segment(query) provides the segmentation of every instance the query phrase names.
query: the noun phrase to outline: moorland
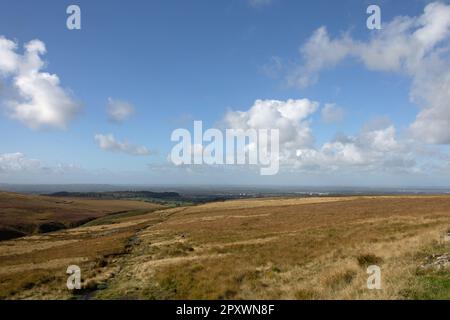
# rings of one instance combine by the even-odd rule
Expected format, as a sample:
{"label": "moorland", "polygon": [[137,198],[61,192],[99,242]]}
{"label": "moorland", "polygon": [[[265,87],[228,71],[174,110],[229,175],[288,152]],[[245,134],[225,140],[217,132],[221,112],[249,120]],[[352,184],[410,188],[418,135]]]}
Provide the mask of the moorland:
{"label": "moorland", "polygon": [[[283,197],[230,200],[193,205],[176,205],[153,203],[136,199],[98,199],[34,196],[2,192],[0,196],[0,213],[2,226],[17,227],[18,222],[35,226],[31,231],[18,238],[0,241],[0,299],[450,299],[450,197],[445,195],[346,196],[334,197]],[[71,291],[66,287],[68,265],[79,265],[82,275],[82,289]],[[377,265],[381,268],[382,286],[380,290],[368,290],[367,285],[367,269],[368,265]],[[49,220],[62,222],[66,227],[58,230],[37,230],[36,226]]]}

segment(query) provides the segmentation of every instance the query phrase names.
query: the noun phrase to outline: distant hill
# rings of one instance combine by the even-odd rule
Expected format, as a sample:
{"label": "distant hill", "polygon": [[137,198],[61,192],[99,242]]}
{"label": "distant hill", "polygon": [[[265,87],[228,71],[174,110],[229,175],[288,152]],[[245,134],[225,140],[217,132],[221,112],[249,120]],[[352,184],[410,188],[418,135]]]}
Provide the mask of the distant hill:
{"label": "distant hill", "polygon": [[141,191],[120,191],[98,192],[70,192],[62,191],[64,192],[59,192],[48,194],[48,196],[57,197],[70,197],[81,198],[104,199],[132,199],[136,198],[145,199],[152,199],[175,200],[183,200],[182,196],[176,192],[163,192]]}
{"label": "distant hill", "polygon": [[165,207],[159,204],[141,201],[131,200],[97,199],[78,199],[61,197],[54,197],[34,195],[26,195],[17,193],[5,192],[0,192],[0,240],[5,240],[19,237],[30,234],[40,233],[44,233],[77,226],[106,215],[137,210],[148,210],[149,212]]}
{"label": "distant hill", "polygon": [[119,199],[136,199],[153,202],[167,204],[183,205],[190,204],[196,204],[235,199],[251,197],[246,195],[239,194],[235,195],[227,195],[210,193],[212,194],[181,194],[177,192],[165,191],[166,192],[143,191],[116,191],[94,192],[71,192],[64,191],[47,194],[44,196],[57,197],[77,198],[110,200]]}

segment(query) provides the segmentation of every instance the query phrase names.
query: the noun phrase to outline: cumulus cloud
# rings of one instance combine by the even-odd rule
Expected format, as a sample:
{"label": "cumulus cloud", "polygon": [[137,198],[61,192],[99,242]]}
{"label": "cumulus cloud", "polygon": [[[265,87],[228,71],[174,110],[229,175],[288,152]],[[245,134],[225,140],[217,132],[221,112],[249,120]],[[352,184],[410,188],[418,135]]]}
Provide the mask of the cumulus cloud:
{"label": "cumulus cloud", "polygon": [[344,112],[343,108],[340,107],[335,104],[329,103],[330,104],[325,104],[321,111],[321,117],[323,121],[327,123],[338,122],[342,120],[344,116]]}
{"label": "cumulus cloud", "polygon": [[[300,161],[309,164],[332,166],[349,165],[354,165],[358,166],[370,164],[381,157],[383,152],[395,150],[397,143],[394,137],[395,133],[395,129],[391,126],[381,130],[365,132],[355,137],[351,136],[342,136],[331,142],[325,143],[319,150],[309,149],[303,149],[297,150],[297,155]],[[383,138],[388,139],[385,144]]]}
{"label": "cumulus cloud", "polygon": [[[280,165],[283,170],[302,172],[338,172],[347,170],[353,172],[423,173],[425,166],[444,155],[438,151],[417,144],[414,140],[399,136],[393,124],[387,118],[377,118],[363,126],[360,132],[355,135],[349,135],[341,134],[320,146],[315,146],[311,128],[311,117],[319,108],[319,103],[308,99],[282,101],[276,100],[258,100],[246,111],[230,111],[225,115],[223,122],[228,129],[279,129],[280,136],[279,155]],[[342,111],[334,104],[326,104],[322,111],[329,112],[331,120],[336,120],[337,116]],[[246,149],[257,147],[249,144]]]}
{"label": "cumulus cloud", "polygon": [[4,75],[11,73],[15,71],[19,63],[19,57],[15,52],[17,48],[17,44],[14,42],[1,36],[0,37],[0,73]]}
{"label": "cumulus cloud", "polygon": [[123,122],[129,118],[134,112],[134,108],[133,105],[128,102],[124,101],[117,100],[110,98],[108,100],[107,112],[109,120],[113,122],[119,123]]}
{"label": "cumulus cloud", "polygon": [[95,134],[95,140],[100,148],[104,150],[116,152],[120,152],[128,154],[137,156],[141,156],[150,155],[151,153],[149,149],[143,146],[137,146],[129,143],[125,141],[123,142],[116,140],[113,134]]}
{"label": "cumulus cloud", "polygon": [[436,2],[427,5],[422,15],[415,17],[396,17],[390,22],[383,24],[383,29],[373,33],[369,40],[361,41],[353,39],[347,32],[333,39],[324,26],[316,30],[300,51],[304,61],[300,66],[288,75],[288,81],[291,85],[303,87],[313,84],[318,81],[320,72],[333,67],[348,57],[359,60],[370,70],[399,73],[411,77],[412,83],[410,94],[411,100],[422,108],[410,129],[412,134],[426,143],[443,144],[450,144],[450,77],[450,5]]}
{"label": "cumulus cloud", "polygon": [[8,108],[9,113],[11,117],[23,123],[30,128],[35,129],[46,127],[66,128],[67,125],[80,110],[80,105],[73,99],[69,93],[61,87],[59,77],[55,74],[50,74],[41,70],[46,66],[41,57],[46,53],[46,48],[44,43],[39,40],[33,40],[24,45],[24,54],[17,53],[18,46],[15,42],[4,37],[0,36],[0,76],[10,82],[15,92],[14,98],[4,98],[4,102]]}
{"label": "cumulus cloud", "polygon": [[385,122],[376,122],[366,125],[357,135],[339,135],[334,140],[325,143],[318,148],[306,148],[297,150],[297,158],[292,161],[292,165],[299,170],[325,172],[329,171],[344,172],[369,172],[408,173],[420,174],[429,172],[425,168],[436,159],[436,154],[428,149],[421,149],[412,140],[399,139],[394,126]]}
{"label": "cumulus cloud", "polygon": [[294,100],[290,99],[285,101],[273,100],[256,100],[252,107],[246,111],[230,111],[225,115],[224,122],[227,128],[234,129],[279,129],[280,137],[280,148],[281,152],[286,153],[282,156],[289,157],[296,152],[294,151],[301,147],[310,146],[314,141],[311,130],[309,117],[318,109],[320,103],[306,99],[302,99]]}

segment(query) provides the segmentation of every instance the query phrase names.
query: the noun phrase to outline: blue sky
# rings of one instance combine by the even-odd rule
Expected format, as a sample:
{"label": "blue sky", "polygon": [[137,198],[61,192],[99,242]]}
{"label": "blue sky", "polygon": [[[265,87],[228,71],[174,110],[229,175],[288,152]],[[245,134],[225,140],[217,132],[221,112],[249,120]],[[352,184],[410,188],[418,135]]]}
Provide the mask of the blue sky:
{"label": "blue sky", "polygon": [[[348,31],[353,42],[369,42],[374,33],[387,30],[368,30],[366,26],[368,4],[379,4],[382,11],[382,24],[399,16],[420,17],[429,1],[325,1],[245,1],[42,1],[0,0],[0,36],[17,43],[16,54],[23,55],[25,43],[37,39],[46,45],[46,53],[40,55],[45,65],[40,71],[58,75],[60,86],[82,110],[67,121],[65,129],[44,125],[34,129],[11,115],[5,92],[14,91],[14,74],[5,74],[2,79],[3,104],[0,119],[0,156],[0,182],[45,183],[219,183],[304,184],[450,185],[450,176],[446,177],[447,139],[431,137],[420,143],[408,130],[421,111],[430,107],[411,99],[412,86],[422,73],[417,69],[398,72],[360,62],[366,58],[356,49],[335,63],[323,62],[324,66],[315,71],[319,80],[305,86],[289,83],[294,70],[308,65],[310,59],[300,51],[321,26],[326,26],[328,38],[343,42],[342,34]],[[289,166],[276,177],[259,177],[251,170],[203,168],[172,168],[166,159],[173,145],[170,139],[171,132],[178,127],[192,128],[192,120],[202,120],[206,127],[217,126],[229,112],[250,110],[257,100],[283,100],[307,99],[319,103],[319,107],[307,120],[313,140],[310,145],[295,147],[317,151],[312,159]],[[386,160],[350,163],[337,159],[339,166],[329,165],[333,160],[320,155],[322,146],[342,136],[353,137],[355,145],[364,143],[358,136],[369,124],[384,121],[395,128],[395,141],[398,146],[414,144],[413,150],[401,151],[401,157],[415,160],[417,168],[386,170]],[[114,139],[151,150],[141,155],[131,154],[127,148],[113,151],[101,147],[95,138],[97,134],[114,134]],[[134,110],[129,118],[119,123],[108,121],[107,107],[109,98],[128,103]],[[81,7],[82,30],[66,29],[66,7],[75,3]],[[343,115],[336,121],[324,121],[321,111],[326,104],[333,104]],[[450,43],[447,33],[427,53],[424,60]],[[431,150],[436,154],[423,160],[423,152],[415,153],[417,148]],[[438,160],[436,172],[428,168]],[[376,155],[393,151],[379,149]],[[439,59],[447,63],[447,57],[444,53]],[[368,179],[361,183],[361,171]],[[311,166],[313,161],[325,163]],[[436,9],[437,14],[447,7]]]}

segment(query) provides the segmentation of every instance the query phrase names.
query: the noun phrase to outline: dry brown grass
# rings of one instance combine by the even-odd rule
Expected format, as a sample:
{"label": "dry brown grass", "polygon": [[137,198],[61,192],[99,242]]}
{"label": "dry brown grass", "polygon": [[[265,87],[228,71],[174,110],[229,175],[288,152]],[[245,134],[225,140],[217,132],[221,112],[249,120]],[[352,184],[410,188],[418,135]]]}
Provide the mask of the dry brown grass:
{"label": "dry brown grass", "polygon": [[141,209],[150,211],[164,208],[163,206],[156,204],[139,201],[121,200],[101,200],[87,199],[59,198],[35,195],[25,195],[16,193],[0,192],[0,240],[17,237],[17,236],[43,232],[49,230],[56,230],[80,225],[94,219],[115,213]]}
{"label": "dry brown grass", "polygon": [[[100,293],[99,297],[123,297],[128,296],[148,298],[249,299],[296,299],[300,298],[327,299],[372,299],[385,298],[392,299],[405,298],[402,291],[410,285],[416,266],[415,253],[433,242],[450,225],[450,198],[441,196],[433,197],[368,197],[338,198],[269,200],[268,205],[264,206],[265,199],[223,202],[188,208],[162,223],[143,230],[139,235],[142,243],[127,259],[122,273],[112,281],[110,289]],[[366,290],[367,276],[365,266],[371,263],[382,264],[383,290],[378,291]],[[170,248],[177,240],[194,250],[175,254]]]}
{"label": "dry brown grass", "polygon": [[[400,299],[409,297],[404,292],[414,290],[419,252],[433,245],[450,226],[450,197],[442,196],[400,197],[356,197],[300,199],[266,199],[229,201],[192,207],[167,209],[118,221],[113,224],[78,228],[40,236],[29,237],[0,243],[0,296],[7,298],[70,298],[71,294],[65,288],[65,269],[71,260],[81,265],[85,285],[94,289],[100,284],[107,284],[92,297],[100,298],[199,299]],[[370,264],[379,264],[382,270],[382,290],[368,290],[366,268]],[[25,272],[31,279],[21,277]]]}

